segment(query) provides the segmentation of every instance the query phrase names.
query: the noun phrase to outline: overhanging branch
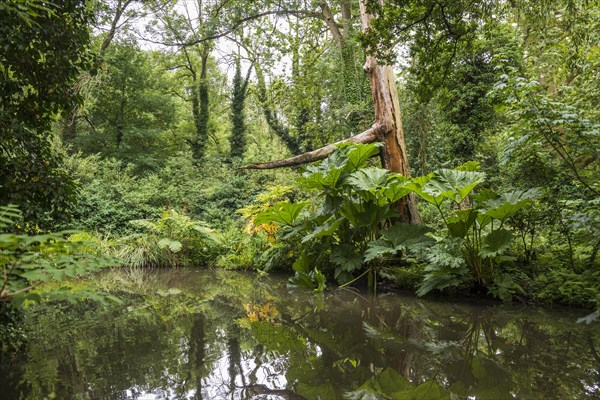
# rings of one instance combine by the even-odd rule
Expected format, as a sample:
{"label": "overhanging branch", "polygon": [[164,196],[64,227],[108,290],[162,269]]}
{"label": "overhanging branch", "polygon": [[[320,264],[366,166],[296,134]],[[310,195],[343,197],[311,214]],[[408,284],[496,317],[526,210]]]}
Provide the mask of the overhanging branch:
{"label": "overhanging branch", "polygon": [[379,135],[383,128],[380,124],[375,124],[369,129],[361,133],[344,140],[331,144],[325,146],[315,150],[311,151],[285,159],[262,163],[258,163],[242,166],[243,169],[273,169],[300,165],[322,160],[334,152],[339,144],[348,143],[371,143],[379,140]]}

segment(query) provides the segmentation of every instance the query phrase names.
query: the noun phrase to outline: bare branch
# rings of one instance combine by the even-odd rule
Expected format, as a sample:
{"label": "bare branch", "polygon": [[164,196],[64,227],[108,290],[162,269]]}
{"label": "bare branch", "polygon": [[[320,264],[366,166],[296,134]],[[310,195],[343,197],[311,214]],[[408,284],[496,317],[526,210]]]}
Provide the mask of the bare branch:
{"label": "bare branch", "polygon": [[311,151],[285,159],[262,163],[257,163],[243,166],[242,169],[273,169],[300,165],[322,160],[334,152],[339,144],[348,143],[371,143],[379,140],[379,135],[383,128],[380,124],[375,124],[369,129],[361,133],[344,140],[336,142],[337,143],[327,145],[318,149]]}

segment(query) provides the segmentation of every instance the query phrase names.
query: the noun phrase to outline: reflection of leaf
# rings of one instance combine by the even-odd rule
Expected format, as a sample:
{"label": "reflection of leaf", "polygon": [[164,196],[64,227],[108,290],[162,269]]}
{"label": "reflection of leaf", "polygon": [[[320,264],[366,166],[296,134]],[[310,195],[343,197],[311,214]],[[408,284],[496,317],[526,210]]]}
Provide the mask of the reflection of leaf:
{"label": "reflection of leaf", "polygon": [[429,381],[425,382],[413,389],[409,391],[398,392],[393,394],[392,397],[393,399],[402,400],[437,400],[450,399],[450,396],[448,394],[444,394],[442,390],[439,386],[433,379]]}
{"label": "reflection of leaf", "polygon": [[293,351],[306,351],[306,341],[291,328],[281,325],[274,325],[268,321],[260,321],[252,322],[250,326],[252,331],[252,334],[255,339],[269,350],[284,354]]}
{"label": "reflection of leaf", "polygon": [[600,309],[599,309],[594,312],[585,316],[586,317],[579,318],[577,321],[577,323],[584,323],[589,324],[598,320],[599,318],[600,320]]}
{"label": "reflection of leaf", "polygon": [[375,386],[377,388],[385,395],[390,395],[393,393],[401,391],[412,390],[413,388],[412,384],[404,377],[396,371],[390,368],[387,368],[377,376]]}
{"label": "reflection of leaf", "polygon": [[333,400],[338,398],[334,389],[333,385],[330,383],[325,383],[320,385],[314,386],[304,382],[301,382],[296,385],[295,391],[304,398],[308,400],[312,400],[331,399]]}
{"label": "reflection of leaf", "polygon": [[499,399],[512,398],[510,391],[512,385],[510,372],[496,362],[482,356],[475,356],[471,365],[473,376],[478,380],[477,389],[472,392],[477,398],[494,399]]}
{"label": "reflection of leaf", "polygon": [[405,343],[407,339],[397,334],[392,331],[386,331],[375,327],[371,325],[367,322],[363,320],[363,328],[365,332],[366,336],[372,339],[383,340],[388,340],[393,341],[399,343]]}
{"label": "reflection of leaf", "polygon": [[292,285],[298,286],[313,290],[316,292],[321,292],[325,289],[326,285],[326,280],[325,276],[316,269],[314,269],[308,273],[301,271],[296,271],[295,275],[289,279],[289,283]]}
{"label": "reflection of leaf", "polygon": [[383,396],[372,391],[373,390],[364,389],[360,389],[355,391],[349,392],[344,395],[344,398],[350,400],[379,400],[383,399]]}

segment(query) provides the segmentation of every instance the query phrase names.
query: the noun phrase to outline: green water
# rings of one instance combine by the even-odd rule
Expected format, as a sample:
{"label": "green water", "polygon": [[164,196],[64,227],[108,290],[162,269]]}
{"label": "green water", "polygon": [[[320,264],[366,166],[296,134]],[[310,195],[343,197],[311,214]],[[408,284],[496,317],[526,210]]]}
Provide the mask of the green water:
{"label": "green water", "polygon": [[463,399],[571,399],[600,398],[600,328],[574,323],[585,310],[553,310],[531,307],[429,301],[395,293],[371,297],[344,289],[317,295],[286,286],[284,279],[218,271],[173,270],[153,273],[140,281],[148,295],[129,294],[125,304],[104,309],[88,304],[30,310],[24,319],[30,338],[18,353],[2,354],[0,366],[0,399],[270,399]]}

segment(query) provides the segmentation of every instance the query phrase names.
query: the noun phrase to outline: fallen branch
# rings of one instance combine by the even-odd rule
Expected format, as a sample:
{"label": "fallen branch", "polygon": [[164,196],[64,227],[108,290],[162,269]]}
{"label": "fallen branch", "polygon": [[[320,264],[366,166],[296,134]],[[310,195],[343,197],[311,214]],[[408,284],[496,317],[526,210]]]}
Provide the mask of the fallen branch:
{"label": "fallen branch", "polygon": [[345,143],[371,143],[379,140],[379,135],[383,128],[381,124],[374,124],[371,128],[361,133],[344,140],[331,144],[325,146],[315,150],[311,151],[285,159],[272,161],[263,163],[258,163],[242,166],[243,169],[273,169],[300,165],[318,161],[324,159],[335,151],[338,145]]}

